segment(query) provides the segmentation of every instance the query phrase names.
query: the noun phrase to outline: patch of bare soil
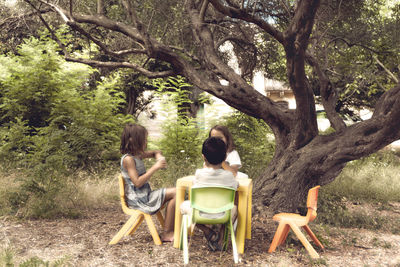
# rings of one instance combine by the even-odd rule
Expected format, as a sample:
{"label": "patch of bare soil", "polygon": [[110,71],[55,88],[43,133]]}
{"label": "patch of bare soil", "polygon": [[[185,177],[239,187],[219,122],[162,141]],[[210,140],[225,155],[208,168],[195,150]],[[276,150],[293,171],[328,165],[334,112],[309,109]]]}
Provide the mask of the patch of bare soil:
{"label": "patch of bare soil", "polygon": [[[160,246],[155,246],[144,222],[133,236],[125,237],[117,244],[111,246],[107,244],[128,218],[121,211],[120,207],[117,203],[110,206],[88,211],[81,219],[73,219],[18,221],[4,218],[0,219],[0,249],[9,248],[14,252],[14,261],[16,265],[25,260],[36,257],[52,263],[59,259],[67,257],[66,265],[73,266],[180,266],[184,264],[181,251],[173,247],[171,243],[167,243]],[[272,238],[277,225],[269,218],[261,218],[254,216],[252,227],[252,239],[246,241],[245,252],[240,258],[239,266],[368,266],[400,266],[400,235],[387,232],[378,232],[356,229],[343,229],[312,224],[311,227],[325,246],[325,251],[317,250],[321,258],[313,261],[292,233],[289,236],[287,244],[271,254],[267,253]],[[233,259],[230,248],[225,252],[210,252],[200,231],[197,230],[191,242],[190,249],[190,266],[233,266]],[[395,207],[391,214],[392,218],[400,220],[399,210]]]}

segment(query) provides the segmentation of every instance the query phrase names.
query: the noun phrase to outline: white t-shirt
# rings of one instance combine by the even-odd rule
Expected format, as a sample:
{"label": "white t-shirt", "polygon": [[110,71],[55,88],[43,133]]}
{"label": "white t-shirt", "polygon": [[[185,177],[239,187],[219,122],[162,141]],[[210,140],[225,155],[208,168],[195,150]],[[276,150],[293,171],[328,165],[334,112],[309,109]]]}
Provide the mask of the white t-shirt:
{"label": "white t-shirt", "polygon": [[[238,167],[238,169],[242,167],[240,158],[238,153],[236,150],[232,150],[231,152],[227,154],[226,162],[228,162],[230,166],[235,165],[239,166]],[[239,171],[238,171],[236,175],[236,178],[239,179],[244,178],[248,178],[248,175]]]}
{"label": "white t-shirt", "polygon": [[[224,186],[232,188],[236,190],[239,184],[231,172],[223,169],[204,168],[202,169],[197,169],[195,175],[193,182],[193,187],[214,186]],[[190,214],[191,210],[190,201],[185,201],[181,204],[180,209],[182,214]],[[217,213],[213,214],[202,212],[200,212],[201,216],[212,219],[220,218],[220,217],[224,216],[225,212]]]}
{"label": "white t-shirt", "polygon": [[193,181],[193,187],[210,186],[223,186],[230,187],[236,190],[238,186],[238,182],[230,171],[227,171],[223,169],[203,168],[201,169],[197,169],[195,175],[195,177]]}
{"label": "white t-shirt", "polygon": [[229,164],[230,166],[234,165],[238,165],[239,169],[242,165],[241,166],[241,162],[238,152],[235,150],[233,150],[227,154],[227,156],[226,160]]}

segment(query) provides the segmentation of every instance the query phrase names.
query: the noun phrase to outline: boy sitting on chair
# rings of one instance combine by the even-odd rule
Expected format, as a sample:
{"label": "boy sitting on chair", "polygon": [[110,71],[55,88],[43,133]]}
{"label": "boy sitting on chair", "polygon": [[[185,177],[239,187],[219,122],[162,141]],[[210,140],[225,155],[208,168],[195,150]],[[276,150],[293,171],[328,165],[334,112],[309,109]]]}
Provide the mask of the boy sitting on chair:
{"label": "boy sitting on chair", "polygon": [[[210,137],[205,140],[202,146],[202,153],[205,164],[204,168],[196,170],[195,177],[193,181],[193,187],[220,186],[230,187],[234,189],[238,188],[238,182],[230,171],[227,171],[222,168],[222,163],[226,160],[227,150],[226,145],[222,139],[214,137]],[[213,251],[222,250],[222,242],[225,229],[223,224],[217,232],[210,227],[199,224],[198,228],[202,230],[206,238],[210,250]],[[182,214],[190,214],[191,210],[190,201],[185,201],[181,204],[180,209]],[[201,213],[202,217],[207,217],[211,219],[215,219],[223,216],[224,212],[219,214]],[[232,211],[233,221],[236,219],[237,209],[236,205]]]}

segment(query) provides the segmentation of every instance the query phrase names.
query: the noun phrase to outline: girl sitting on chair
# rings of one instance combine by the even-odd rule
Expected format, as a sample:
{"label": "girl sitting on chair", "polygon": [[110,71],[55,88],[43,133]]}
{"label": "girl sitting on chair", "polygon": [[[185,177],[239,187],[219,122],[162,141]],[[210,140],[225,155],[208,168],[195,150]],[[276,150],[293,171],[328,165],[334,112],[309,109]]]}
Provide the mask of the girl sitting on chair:
{"label": "girl sitting on chair", "polygon": [[[160,150],[146,151],[148,132],[143,126],[135,124],[127,124],[123,130],[121,138],[121,143],[120,150],[123,155],[121,159],[121,171],[125,184],[125,192],[127,204],[130,208],[136,209],[144,212],[148,214],[154,214],[168,201],[166,209],[164,232],[161,236],[162,242],[169,242],[173,241],[174,229],[174,220],[176,192],[175,188],[162,188],[153,191],[148,182],[151,177],[157,170],[166,168],[167,164]],[[154,157],[157,161],[147,172],[143,161],[144,158],[150,158]]]}

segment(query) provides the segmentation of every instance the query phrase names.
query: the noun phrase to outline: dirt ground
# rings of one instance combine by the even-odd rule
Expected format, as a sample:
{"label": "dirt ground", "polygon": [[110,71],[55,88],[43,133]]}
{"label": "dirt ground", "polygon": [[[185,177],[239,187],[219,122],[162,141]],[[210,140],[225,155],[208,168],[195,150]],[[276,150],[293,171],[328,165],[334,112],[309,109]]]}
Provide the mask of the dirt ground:
{"label": "dirt ground", "polygon": [[[76,219],[17,221],[13,218],[0,218],[0,250],[9,249],[13,250],[15,267],[23,261],[33,257],[37,257],[51,264],[63,258],[66,266],[183,266],[183,260],[181,251],[173,247],[171,243],[167,243],[160,246],[154,244],[144,222],[133,236],[125,237],[117,244],[111,246],[107,244],[127,219],[117,202],[110,206],[88,211],[82,218]],[[240,256],[240,262],[238,266],[364,266],[400,266],[400,235],[387,232],[379,232],[357,229],[346,229],[323,226],[312,224],[311,227],[326,247],[325,251],[317,250],[321,257],[317,260],[311,260],[302,246],[292,234],[289,235],[288,243],[272,254],[266,253],[277,225],[271,219],[254,216],[252,227],[252,239],[246,241],[244,254]],[[230,248],[225,252],[210,252],[199,230],[197,230],[191,242],[190,249],[190,266],[233,266],[233,259]],[[395,219],[400,219],[400,203],[396,203],[396,208],[392,214],[396,215]]]}

